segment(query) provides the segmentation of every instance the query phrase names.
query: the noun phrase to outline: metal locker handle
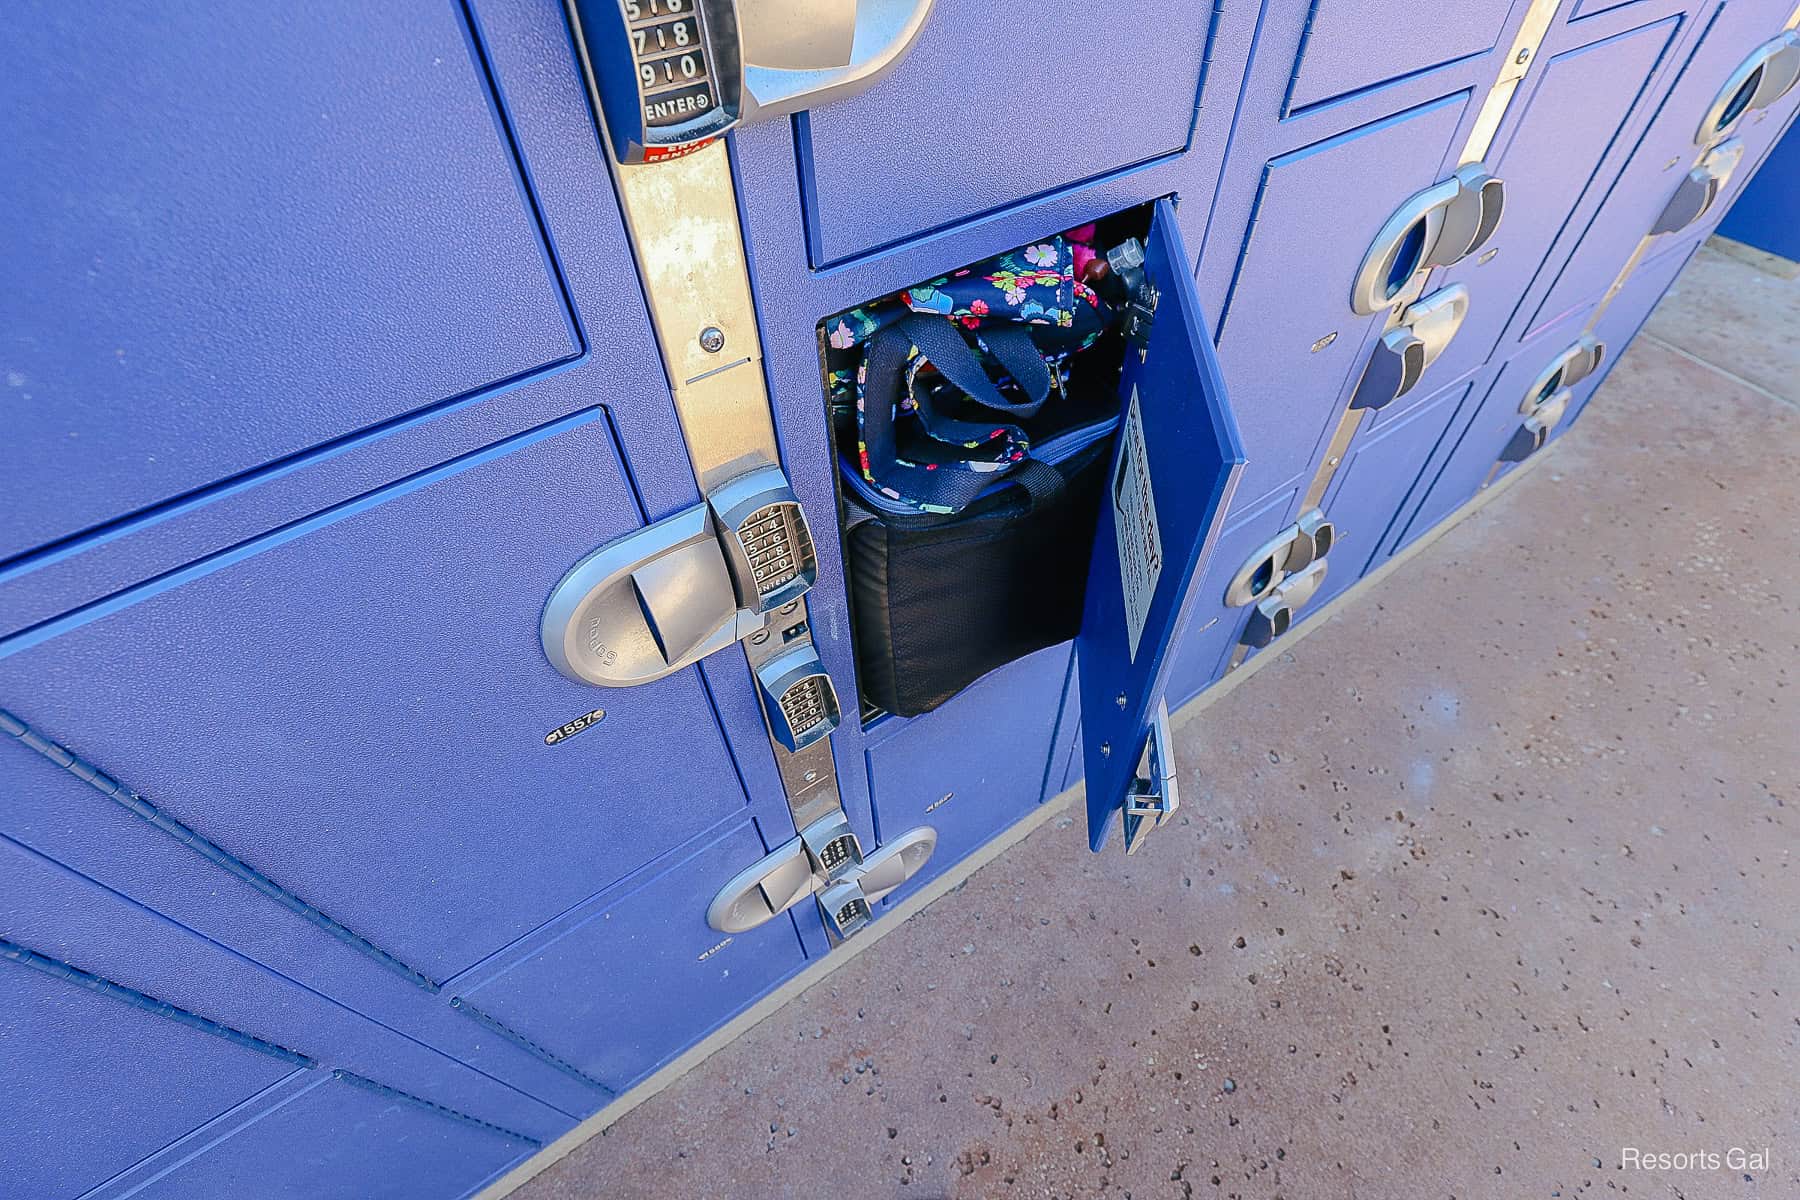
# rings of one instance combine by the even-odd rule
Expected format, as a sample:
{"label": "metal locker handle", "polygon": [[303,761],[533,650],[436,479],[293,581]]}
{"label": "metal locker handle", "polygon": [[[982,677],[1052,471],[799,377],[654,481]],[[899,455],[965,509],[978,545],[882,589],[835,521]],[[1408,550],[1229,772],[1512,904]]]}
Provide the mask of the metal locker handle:
{"label": "metal locker handle", "polygon": [[[929,826],[916,827],[893,838],[865,858],[840,811],[815,824],[830,828],[808,830],[738,873],[721,888],[707,909],[707,923],[719,932],[738,933],[756,927],[815,893],[825,917],[838,937],[851,937],[872,918],[872,907],[917,873],[935,850],[938,834]],[[824,848],[844,847],[820,858],[821,843]]]}
{"label": "metal locker handle", "polygon": [[1253,551],[1228,586],[1224,602],[1234,608],[1256,603],[1274,592],[1290,574],[1303,570],[1316,560],[1328,554],[1335,540],[1335,527],[1318,508],[1304,512],[1294,525],[1290,525]]}
{"label": "metal locker handle", "polygon": [[1266,597],[1257,603],[1240,641],[1246,646],[1260,648],[1286,633],[1292,622],[1294,614],[1309,601],[1321,585],[1327,573],[1329,563],[1323,558],[1317,558],[1305,568],[1290,575]]}
{"label": "metal locker handle", "polygon": [[868,88],[892,71],[918,38],[935,0],[748,0],[737,5],[742,54],[743,121],[759,120],[818,106]]}
{"label": "metal locker handle", "polygon": [[1650,231],[1650,237],[1675,232],[1689,225],[1707,212],[1745,153],[1741,139],[1731,138],[1710,149],[1697,165],[1691,169],[1667,204]]}
{"label": "metal locker handle", "polygon": [[1597,370],[1605,355],[1605,344],[1589,334],[1583,336],[1553,359],[1529,385],[1522,396],[1519,411],[1524,416],[1533,415],[1567,389],[1587,378]]}
{"label": "metal locker handle", "polygon": [[1460,168],[1449,178],[1410,196],[1377,232],[1353,283],[1350,303],[1354,313],[1369,315],[1411,299],[1431,268],[1451,266],[1483,245],[1495,233],[1504,212],[1505,184],[1478,161]]}
{"label": "metal locker handle", "polygon": [[1733,72],[1720,89],[1696,130],[1693,143],[1700,148],[1717,144],[1732,133],[1750,112],[1765,108],[1787,93],[1800,79],[1800,33],[1789,30],[1758,47]]}
{"label": "metal locker handle", "polygon": [[709,500],[609,543],[579,561],[553,589],[540,620],[540,637],[547,658],[561,673],[579,682],[611,687],[632,686],[661,678],[764,628],[766,613],[801,596],[816,580],[816,557],[806,521],[779,468],[764,465],[717,488]]}

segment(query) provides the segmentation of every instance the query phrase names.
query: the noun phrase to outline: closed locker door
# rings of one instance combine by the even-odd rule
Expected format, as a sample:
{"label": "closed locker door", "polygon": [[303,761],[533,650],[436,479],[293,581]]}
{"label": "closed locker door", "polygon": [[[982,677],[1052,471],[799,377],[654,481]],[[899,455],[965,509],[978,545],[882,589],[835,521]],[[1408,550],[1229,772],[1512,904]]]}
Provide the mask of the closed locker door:
{"label": "closed locker door", "polygon": [[[1568,255],[1533,306],[1522,337],[1535,337],[1540,330],[1596,303],[1659,223],[1682,186],[1687,172],[1702,162],[1705,143],[1740,138],[1746,145],[1736,170],[1751,168],[1759,157],[1749,142],[1765,142],[1769,128],[1779,129],[1798,101],[1794,89],[1765,106],[1745,108],[1759,79],[1738,78],[1749,57],[1780,35],[1794,8],[1783,0],[1731,0],[1697,11],[1698,38],[1650,126],[1634,146],[1629,162],[1609,187],[1604,201],[1592,217],[1568,235],[1558,253]],[[1706,219],[1715,220],[1724,211],[1715,201]],[[1732,178],[1721,191],[1734,195]],[[1752,92],[1739,92],[1747,82]]]}
{"label": "closed locker door", "polygon": [[[343,1005],[576,1117],[589,1113],[804,963],[792,918],[725,940],[705,920],[725,866],[794,836],[744,660],[681,669],[641,686],[603,689],[558,673],[546,656],[541,619],[557,581],[595,548],[691,505],[698,496],[564,14],[551,6],[499,3],[396,10],[326,5],[277,14],[173,8],[135,22],[51,8],[13,14],[3,104],[38,168],[3,185],[30,275],[4,302],[17,436],[5,443],[6,543],[0,570],[0,777],[10,798],[0,833]],[[474,987],[555,941],[559,956],[526,997],[486,1010]],[[639,1023],[625,1032],[548,1000],[555,988],[601,993]],[[567,928],[628,913],[638,935],[623,942],[566,937]],[[710,694],[737,722],[729,742]]]}
{"label": "closed locker door", "polygon": [[237,1196],[466,1195],[573,1124],[574,1118],[255,964],[8,838],[0,838],[0,987],[7,1013],[0,1035],[8,1064],[0,1088],[10,1118],[0,1136],[8,1174],[0,1193],[21,1198],[171,1196],[216,1200]]}
{"label": "closed locker door", "polygon": [[1647,104],[1672,69],[1685,23],[1678,15],[1655,20],[1593,42],[1560,48],[1578,36],[1591,36],[1581,23],[1556,30],[1541,53],[1547,56],[1516,122],[1502,128],[1489,158],[1506,185],[1506,207],[1500,228],[1481,253],[1443,272],[1438,285],[1464,284],[1469,290],[1469,310],[1454,338],[1429,369],[1436,379],[1455,379],[1478,367],[1493,354],[1520,303],[1603,161],[1614,163],[1623,152],[1633,117]]}
{"label": "closed locker door", "polygon": [[[1406,514],[1390,536],[1387,553],[1395,552],[1439,522],[1534,453],[1544,443],[1562,435],[1606,378],[1652,309],[1690,257],[1692,250],[1677,248],[1673,253],[1653,258],[1636,271],[1590,334],[1603,349],[1599,365],[1570,386],[1551,385],[1560,364],[1583,332],[1578,322],[1560,323],[1505,363],[1464,424],[1460,422],[1455,447],[1429,482],[1415,508]],[[1532,414],[1548,403],[1555,418],[1537,439],[1521,432]]]}

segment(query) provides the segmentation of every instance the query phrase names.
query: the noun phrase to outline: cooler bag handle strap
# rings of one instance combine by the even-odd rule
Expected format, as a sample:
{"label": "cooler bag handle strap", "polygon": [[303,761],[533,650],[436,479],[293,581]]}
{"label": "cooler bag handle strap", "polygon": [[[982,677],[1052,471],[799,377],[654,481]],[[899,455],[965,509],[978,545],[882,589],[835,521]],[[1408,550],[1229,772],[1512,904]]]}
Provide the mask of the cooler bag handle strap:
{"label": "cooler bag handle strap", "polygon": [[1009,373],[1027,397],[1022,403],[1008,400],[989,377],[976,354],[950,319],[918,313],[897,323],[923,355],[941,373],[968,396],[984,406],[1023,420],[1035,416],[1051,392],[1051,374],[1032,340],[1027,327],[1011,324],[986,326],[976,333],[982,344]]}

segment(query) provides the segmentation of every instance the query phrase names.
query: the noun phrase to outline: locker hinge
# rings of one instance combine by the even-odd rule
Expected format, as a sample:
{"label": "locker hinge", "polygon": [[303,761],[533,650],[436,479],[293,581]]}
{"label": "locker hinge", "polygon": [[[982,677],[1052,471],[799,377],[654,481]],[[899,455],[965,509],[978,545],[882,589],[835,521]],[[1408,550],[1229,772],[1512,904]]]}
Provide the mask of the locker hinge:
{"label": "locker hinge", "polygon": [[1137,852],[1150,831],[1166,823],[1179,806],[1175,761],[1168,725],[1166,702],[1160,702],[1144,752],[1144,773],[1134,779],[1127,795],[1122,819],[1125,850],[1128,855]]}
{"label": "locker hinge", "polygon": [[816,896],[822,913],[835,939],[854,936],[872,920],[872,907],[916,873],[933,853],[937,838],[936,830],[922,825],[898,836],[867,857],[841,811],[835,811],[803,828],[801,834],[733,877],[717,894],[706,912],[708,924],[721,932],[738,933],[758,926],[810,896]]}

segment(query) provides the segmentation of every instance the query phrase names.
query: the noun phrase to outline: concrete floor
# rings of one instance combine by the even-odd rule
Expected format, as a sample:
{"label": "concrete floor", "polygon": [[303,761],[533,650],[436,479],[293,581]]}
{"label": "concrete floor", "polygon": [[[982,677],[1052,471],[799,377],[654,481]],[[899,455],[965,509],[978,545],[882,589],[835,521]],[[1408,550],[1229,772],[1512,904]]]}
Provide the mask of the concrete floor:
{"label": "concrete floor", "polygon": [[[1800,358],[1800,286],[1709,250],[1697,259],[1573,432],[1529,476],[1179,729],[1183,815],[1135,857],[1089,855],[1077,811],[1061,814],[883,940],[514,1194],[522,1200],[586,1197],[1361,1197],[1800,1196],[1800,698]],[[1620,1167],[1624,1148],[1677,1153],[1769,1148],[1773,1164],[1663,1171]],[[1724,303],[1743,325],[1728,331],[1712,316]],[[1732,377],[1703,361],[1729,352]]]}

